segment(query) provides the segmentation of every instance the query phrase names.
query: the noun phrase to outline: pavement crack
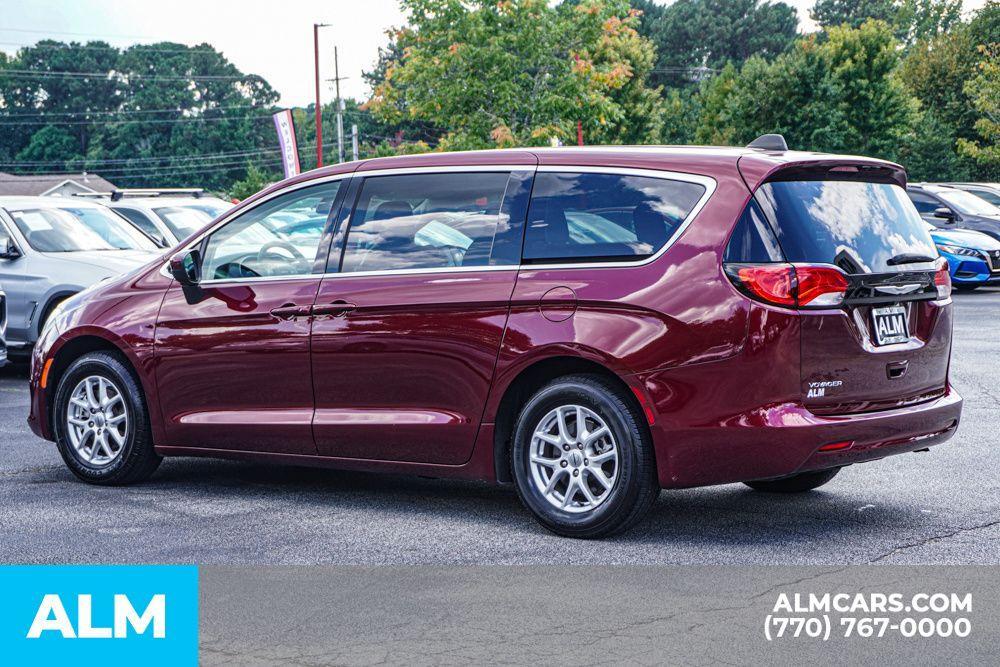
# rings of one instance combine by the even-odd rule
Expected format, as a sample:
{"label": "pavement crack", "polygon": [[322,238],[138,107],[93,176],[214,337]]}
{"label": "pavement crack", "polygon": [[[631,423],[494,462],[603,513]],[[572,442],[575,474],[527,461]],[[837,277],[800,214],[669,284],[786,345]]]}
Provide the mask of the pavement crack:
{"label": "pavement crack", "polygon": [[947,532],[929,536],[918,541],[898,546],[868,561],[869,564],[877,563],[901,552],[949,539],[965,533],[977,531],[1000,525],[1000,520],[992,521],[967,527],[961,527]]}

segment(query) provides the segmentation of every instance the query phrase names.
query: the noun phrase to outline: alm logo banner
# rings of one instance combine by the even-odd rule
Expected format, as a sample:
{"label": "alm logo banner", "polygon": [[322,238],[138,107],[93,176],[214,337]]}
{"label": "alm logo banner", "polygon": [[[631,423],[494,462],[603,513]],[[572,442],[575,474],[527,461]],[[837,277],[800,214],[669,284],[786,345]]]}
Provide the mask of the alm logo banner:
{"label": "alm logo banner", "polygon": [[198,571],[196,566],[0,566],[0,587],[4,592],[4,600],[0,608],[0,653],[7,664],[94,664],[197,665],[198,595]]}

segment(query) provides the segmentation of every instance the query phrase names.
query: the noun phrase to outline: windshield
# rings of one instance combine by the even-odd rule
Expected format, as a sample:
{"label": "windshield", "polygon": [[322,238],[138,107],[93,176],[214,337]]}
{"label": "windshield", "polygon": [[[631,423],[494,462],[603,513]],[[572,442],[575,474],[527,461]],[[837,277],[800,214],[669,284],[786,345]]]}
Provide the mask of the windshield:
{"label": "windshield", "polygon": [[936,258],[937,253],[926,226],[903,189],[895,185],[848,181],[817,181],[766,182],[756,193],[756,199],[776,224],[780,246],[788,261],[833,264],[850,273],[879,273],[918,269],[920,264],[889,265],[889,260],[897,255],[910,254]]}
{"label": "windshield", "polygon": [[115,249],[124,250],[155,250],[156,246],[149,238],[137,230],[120,216],[103,207],[60,207],[60,209],[73,215]]}
{"label": "windshield", "polygon": [[956,209],[962,214],[975,215],[1000,216],[1000,209],[987,201],[969,192],[955,189],[957,190],[942,190],[935,193]]}
{"label": "windshield", "polygon": [[131,229],[127,223],[109,212],[96,208],[60,208],[52,207],[14,210],[10,211],[16,225],[31,247],[40,252],[68,252],[98,250],[154,250],[155,246],[137,232]]}
{"label": "windshield", "polygon": [[159,216],[178,239],[183,239],[206,226],[215,216],[199,208],[192,207],[172,206],[153,208],[154,212]]}

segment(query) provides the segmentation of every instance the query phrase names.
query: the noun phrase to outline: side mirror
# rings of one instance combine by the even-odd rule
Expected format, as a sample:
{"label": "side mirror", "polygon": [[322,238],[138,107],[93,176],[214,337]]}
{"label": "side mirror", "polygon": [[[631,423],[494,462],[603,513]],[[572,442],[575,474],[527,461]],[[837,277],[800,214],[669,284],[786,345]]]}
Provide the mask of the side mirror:
{"label": "side mirror", "polygon": [[198,285],[201,280],[201,262],[200,251],[197,249],[188,249],[177,252],[170,258],[169,265],[169,270],[174,279],[184,287],[193,287]]}
{"label": "side mirror", "polygon": [[0,248],[0,259],[17,259],[23,255],[14,243],[12,239],[8,237]]}
{"label": "side mirror", "polygon": [[955,216],[953,212],[948,208],[944,207],[940,207],[934,210],[933,215],[936,218],[943,219],[949,221],[954,221]]}

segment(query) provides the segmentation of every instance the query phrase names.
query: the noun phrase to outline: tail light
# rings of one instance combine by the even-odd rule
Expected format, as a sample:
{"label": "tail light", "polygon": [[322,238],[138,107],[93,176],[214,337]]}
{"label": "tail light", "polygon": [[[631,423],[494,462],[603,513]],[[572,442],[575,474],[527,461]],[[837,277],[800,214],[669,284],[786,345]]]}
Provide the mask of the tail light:
{"label": "tail light", "polygon": [[950,296],[952,289],[952,284],[948,265],[945,261],[936,271],[934,277],[934,283],[937,293],[938,299],[945,299]]}
{"label": "tail light", "polygon": [[775,305],[804,308],[828,308],[841,306],[849,284],[844,272],[835,267],[824,265],[773,263],[769,264],[726,264],[725,271],[736,287],[752,298]]}

